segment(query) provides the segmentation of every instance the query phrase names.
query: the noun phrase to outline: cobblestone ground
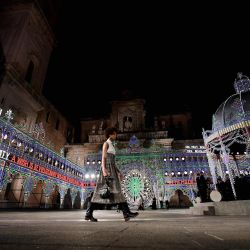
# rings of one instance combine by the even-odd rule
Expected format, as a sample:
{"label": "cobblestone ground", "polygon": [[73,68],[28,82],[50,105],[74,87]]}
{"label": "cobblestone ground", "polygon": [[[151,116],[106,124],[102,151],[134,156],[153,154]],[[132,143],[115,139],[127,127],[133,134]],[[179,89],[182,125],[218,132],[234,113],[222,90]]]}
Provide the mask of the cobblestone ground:
{"label": "cobblestone ground", "polygon": [[170,210],[142,211],[138,217],[128,222],[123,221],[122,214],[112,210],[106,211],[96,211],[94,215],[100,221],[96,223],[88,222],[84,220],[84,210],[72,210],[70,211],[0,211],[0,249],[16,249],[20,250],[39,249],[58,249],[62,250],[81,249],[186,249],[229,249],[233,250],[244,249],[250,249],[250,216],[194,216],[185,214],[185,210]]}

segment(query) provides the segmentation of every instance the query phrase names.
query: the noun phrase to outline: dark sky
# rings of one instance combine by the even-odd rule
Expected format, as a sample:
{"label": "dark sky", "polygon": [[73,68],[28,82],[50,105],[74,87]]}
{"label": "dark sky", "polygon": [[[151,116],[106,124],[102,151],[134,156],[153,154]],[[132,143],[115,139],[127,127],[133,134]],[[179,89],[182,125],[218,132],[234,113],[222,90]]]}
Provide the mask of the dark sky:
{"label": "dark sky", "polygon": [[110,111],[109,101],[119,98],[123,90],[128,89],[136,97],[145,98],[148,115],[163,114],[179,111],[190,110],[193,114],[196,133],[200,134],[201,128],[211,129],[211,116],[222,102],[234,92],[233,83],[238,71],[250,76],[250,44],[248,31],[241,31],[241,20],[230,19],[231,13],[222,17],[219,9],[217,13],[191,13],[174,9],[178,15],[170,15],[172,11],[155,11],[148,8],[146,12],[139,8],[134,8],[128,11],[102,11],[102,8],[83,8],[79,5],[71,5],[64,3],[62,7],[58,24],[55,31],[57,43],[51,57],[44,89],[44,93],[59,110],[68,117],[73,120],[83,117],[107,115]]}

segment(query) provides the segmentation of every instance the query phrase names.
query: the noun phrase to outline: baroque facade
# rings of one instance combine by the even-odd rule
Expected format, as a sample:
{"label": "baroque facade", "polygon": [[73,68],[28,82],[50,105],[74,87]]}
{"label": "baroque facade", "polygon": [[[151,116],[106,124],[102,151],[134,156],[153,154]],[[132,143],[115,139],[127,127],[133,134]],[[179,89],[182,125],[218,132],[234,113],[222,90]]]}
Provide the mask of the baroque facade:
{"label": "baroque facade", "polygon": [[181,133],[183,139],[188,137],[191,123],[191,115],[188,113],[176,114],[154,117],[153,123],[153,127],[147,128],[145,121],[146,114],[145,105],[145,100],[141,99],[124,99],[112,102],[111,114],[108,118],[92,119],[86,119],[81,121],[81,144],[66,144],[67,157],[78,164],[83,167],[85,180],[90,185],[86,187],[88,193],[93,189],[100,170],[102,144],[105,140],[104,132],[106,127],[113,126],[118,127],[118,138],[116,146],[117,152],[117,165],[123,173],[125,177],[122,184],[124,193],[131,206],[136,205],[143,199],[145,206],[150,206],[155,196],[159,205],[162,200],[169,200],[172,206],[191,206],[196,197],[196,174],[201,172],[201,171],[209,175],[207,159],[202,139],[186,140],[177,140],[169,135],[168,130],[171,130],[172,134]]}
{"label": "baroque facade", "polygon": [[[154,117],[153,127],[149,128],[146,128],[145,118],[146,116],[145,103],[145,99],[125,99],[111,102],[111,113],[109,117],[96,119],[88,118],[83,119],[80,123],[80,144],[72,144],[66,145],[67,153],[67,157],[73,161],[81,165],[84,165],[86,156],[87,154],[96,152],[100,149],[100,145],[105,141],[105,137],[104,132],[106,127],[114,126],[118,128],[119,132],[118,138],[120,142],[124,142],[124,146],[129,141],[131,136],[135,135],[139,140],[145,144],[150,140],[154,139],[158,145],[163,145],[166,147],[170,147],[173,139],[168,138],[179,138],[179,136],[173,137],[173,135],[180,134],[182,139],[186,139],[189,138],[191,127],[191,113],[184,113],[165,115]],[[170,136],[168,135],[170,130]]]}
{"label": "baroque facade", "polygon": [[37,1],[1,1],[0,10],[0,17],[1,21],[0,26],[1,67],[2,71],[0,86],[0,107],[5,113],[9,108],[15,113],[14,122],[21,130],[30,134],[36,134],[35,136],[49,147],[59,152],[67,142],[72,142],[73,134],[73,130],[72,126],[58,110],[43,96],[42,91],[44,82],[51,53],[52,52],[55,40],[53,32],[40,6]]}
{"label": "baroque facade", "polygon": [[[54,16],[50,19],[48,15],[52,5],[51,1],[13,0],[3,0],[0,4],[0,105],[0,207],[32,207],[39,208],[64,207],[71,208],[75,203],[75,207],[80,208],[83,197],[84,186],[82,169],[78,166],[64,157],[64,144],[72,142],[74,130],[69,121],[43,96],[42,91],[48,64],[55,40],[50,24],[54,23]],[[42,12],[46,8],[47,12]]]}

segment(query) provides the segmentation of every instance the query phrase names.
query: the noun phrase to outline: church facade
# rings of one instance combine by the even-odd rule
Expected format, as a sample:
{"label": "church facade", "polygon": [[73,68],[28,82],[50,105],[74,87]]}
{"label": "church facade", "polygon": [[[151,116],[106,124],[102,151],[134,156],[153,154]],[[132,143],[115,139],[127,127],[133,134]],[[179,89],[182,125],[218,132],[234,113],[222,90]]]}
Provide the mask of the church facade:
{"label": "church facade", "polygon": [[73,141],[74,129],[70,122],[43,96],[42,91],[50,56],[54,46],[55,40],[51,26],[54,22],[54,15],[49,17],[43,10],[49,11],[54,5],[49,1],[36,1],[28,0],[24,1],[8,0],[3,0],[0,4],[0,121],[0,208],[20,207],[49,208],[54,206],[63,208],[71,200],[73,206],[75,199],[79,208],[79,201],[82,201],[84,187],[83,176],[83,170],[77,165],[65,158],[64,145]]}
{"label": "church facade", "polygon": [[[84,176],[86,183],[90,183],[85,192],[86,193],[93,191],[100,169],[102,144],[105,140],[104,132],[106,127],[115,126],[118,130],[117,142],[116,146],[117,154],[117,165],[125,177],[122,183],[124,193],[131,206],[137,206],[143,200],[145,207],[150,206],[154,197],[156,198],[159,207],[161,202],[168,200],[173,207],[188,207],[192,205],[197,195],[196,174],[202,172],[209,176],[208,164],[204,145],[202,139],[188,139],[189,133],[191,126],[191,117],[190,113],[183,113],[154,117],[152,124],[154,126],[147,128],[145,120],[146,116],[145,103],[145,99],[120,99],[111,103],[111,113],[108,118],[92,119],[86,119],[81,121],[81,144],[66,144],[67,157],[84,168]],[[183,140],[177,140],[169,135],[169,129],[173,134],[180,133]]]}
{"label": "church facade", "polygon": [[37,139],[51,148],[59,152],[67,142],[72,142],[74,130],[72,126],[68,120],[43,96],[42,91],[45,79],[50,56],[54,46],[55,40],[53,32],[40,6],[37,1],[1,1],[0,12],[0,45],[1,63],[0,67],[1,71],[0,88],[0,107],[3,113],[10,109],[15,113],[13,123],[16,125],[24,132],[35,135]]}

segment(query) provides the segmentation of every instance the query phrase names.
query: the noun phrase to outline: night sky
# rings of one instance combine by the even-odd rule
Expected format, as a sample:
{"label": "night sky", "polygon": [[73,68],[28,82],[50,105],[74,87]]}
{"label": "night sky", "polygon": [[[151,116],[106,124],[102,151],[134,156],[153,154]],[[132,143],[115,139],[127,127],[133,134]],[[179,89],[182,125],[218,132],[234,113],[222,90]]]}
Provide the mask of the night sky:
{"label": "night sky", "polygon": [[234,93],[233,83],[238,72],[242,72],[250,77],[250,65],[249,60],[250,42],[245,33],[240,32],[238,24],[227,19],[217,20],[218,15],[213,14],[213,24],[211,20],[211,13],[207,15],[200,13],[196,18],[192,18],[186,13],[181,19],[169,17],[167,13],[145,12],[135,8],[134,11],[113,13],[109,11],[102,12],[101,9],[84,9],[79,6],[68,5],[64,4],[59,15],[59,21],[55,32],[57,43],[50,61],[43,94],[65,115],[73,121],[86,117],[99,117],[107,116],[111,110],[109,101],[121,98],[122,93],[128,92],[133,97],[145,98],[147,114],[150,118],[156,114],[164,114],[187,110],[192,112],[195,132],[199,138],[203,126],[206,130],[211,128],[211,117],[221,103]]}

